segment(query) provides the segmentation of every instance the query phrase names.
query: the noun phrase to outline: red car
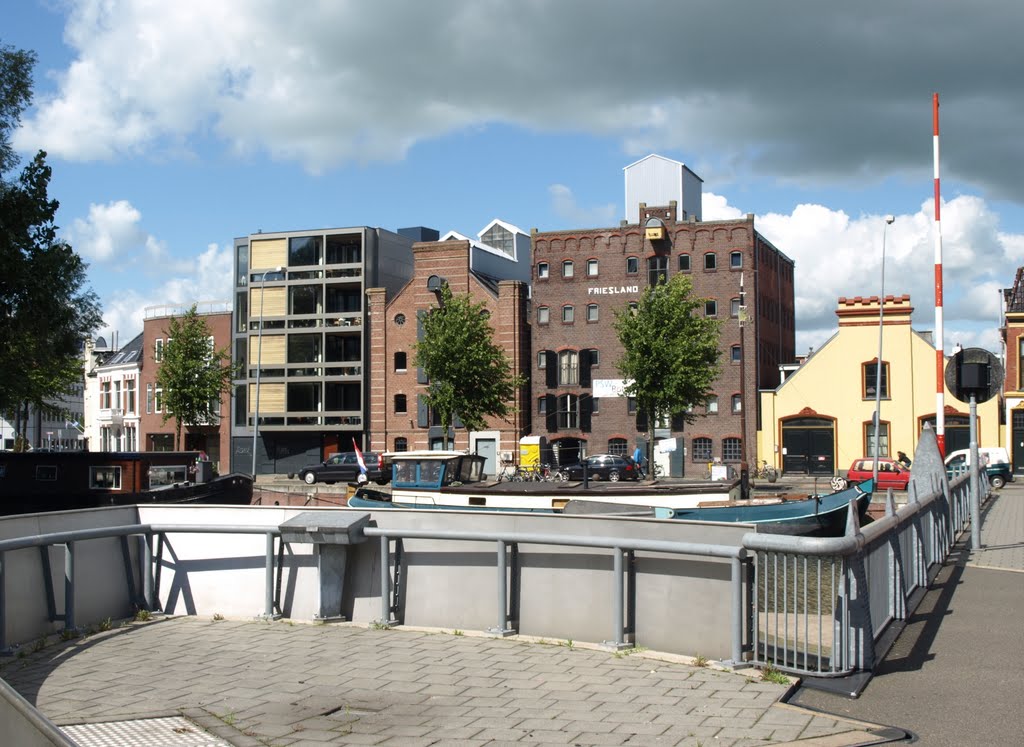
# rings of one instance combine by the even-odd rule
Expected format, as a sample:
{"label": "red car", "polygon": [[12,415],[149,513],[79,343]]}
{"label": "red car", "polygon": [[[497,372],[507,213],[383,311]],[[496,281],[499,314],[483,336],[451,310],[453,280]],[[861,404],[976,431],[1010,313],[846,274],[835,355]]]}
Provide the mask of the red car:
{"label": "red car", "polygon": [[[897,490],[906,490],[910,477],[910,471],[898,461],[888,458],[878,458],[878,489],[884,490],[890,487]],[[854,461],[847,473],[847,481],[851,484],[858,483],[873,477],[874,457],[866,457]]]}

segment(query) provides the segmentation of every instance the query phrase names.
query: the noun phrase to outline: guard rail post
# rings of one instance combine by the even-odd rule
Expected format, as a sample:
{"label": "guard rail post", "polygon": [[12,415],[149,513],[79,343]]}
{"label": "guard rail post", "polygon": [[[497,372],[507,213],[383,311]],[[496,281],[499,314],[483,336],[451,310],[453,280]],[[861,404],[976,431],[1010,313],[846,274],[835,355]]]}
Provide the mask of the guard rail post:
{"label": "guard rail post", "polygon": [[75,567],[74,556],[75,550],[73,541],[66,541],[65,546],[64,593],[65,600],[64,619],[64,630],[74,630],[75,626],[74,617],[74,583]]}
{"label": "guard rail post", "polygon": [[382,626],[390,626],[390,538],[386,535],[382,534],[380,537],[380,574],[381,616],[380,622]]}

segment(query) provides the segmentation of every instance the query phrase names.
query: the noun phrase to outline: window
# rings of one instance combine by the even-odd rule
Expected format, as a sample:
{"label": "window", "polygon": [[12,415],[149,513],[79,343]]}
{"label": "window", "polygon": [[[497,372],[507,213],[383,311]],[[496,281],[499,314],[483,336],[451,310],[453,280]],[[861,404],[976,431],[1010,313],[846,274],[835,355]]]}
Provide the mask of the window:
{"label": "window", "polygon": [[547,397],[540,397],[537,401],[537,411],[540,416],[545,416],[547,412]]}
{"label": "window", "polygon": [[[862,365],[864,381],[864,399],[876,399],[876,387],[878,383],[878,369],[877,362],[873,361]],[[889,363],[883,362],[881,369],[881,391],[880,398],[885,399],[889,399],[888,385]]]}
{"label": "window", "polygon": [[294,237],[289,239],[289,267],[305,265],[317,265],[321,264],[322,248],[322,237],[316,236],[314,237]]}
{"label": "window", "polygon": [[704,437],[693,438],[692,445],[692,460],[695,462],[708,462],[712,460],[712,439]]}
{"label": "window", "polygon": [[562,262],[562,276],[566,278],[572,278],[574,275],[574,264],[571,260],[567,260]]}
{"label": "window", "polygon": [[163,413],[163,389],[160,387],[156,387],[154,390],[154,411],[157,413]]}
{"label": "window", "polygon": [[741,349],[739,345],[732,345],[731,348],[731,363],[739,363],[741,360]]}
{"label": "window", "polygon": [[678,268],[680,272],[689,272],[691,269],[691,258],[689,254],[680,254],[678,260]]}
{"label": "window", "polygon": [[637,411],[637,402],[635,397],[627,397],[627,413],[631,415],[635,415]]}
{"label": "window", "polygon": [[537,264],[537,275],[538,279],[547,279],[550,273],[549,264],[546,262],[541,262]]}
{"label": "window", "polygon": [[717,301],[713,300],[705,300],[705,317],[713,317],[717,316]]}
{"label": "window", "polygon": [[546,369],[546,355],[547,351],[542,350],[538,352],[537,365],[538,369]]}
{"label": "window", "polygon": [[405,394],[396,394],[394,397],[394,410],[396,414],[402,414],[407,413],[407,398]]}
{"label": "window", "polygon": [[164,339],[156,339],[154,342],[154,358],[155,362],[162,362],[163,358],[164,350]]}
{"label": "window", "polygon": [[100,383],[100,409],[111,409],[112,406],[111,401],[111,381],[106,381]]}
{"label": "window", "polygon": [[122,381],[113,381],[114,388],[112,406],[116,409],[122,409],[121,385]]}
{"label": "window", "polygon": [[627,456],[627,441],[623,438],[611,438],[608,442],[607,453],[620,456]]}
{"label": "window", "polygon": [[667,269],[668,263],[668,258],[664,256],[653,256],[648,259],[648,283],[651,285],[665,284],[668,279],[668,273]]}
{"label": "window", "polygon": [[734,251],[730,253],[730,268],[734,269],[738,269],[742,268],[743,264],[743,259],[741,251]]}
{"label": "window", "polygon": [[558,410],[557,414],[558,420],[558,427],[561,429],[573,429],[578,428],[579,420],[579,396],[571,394],[566,394],[558,397],[557,404]]}
{"label": "window", "polygon": [[742,458],[742,440],[739,438],[732,437],[723,439],[723,461],[740,461]]}
{"label": "window", "polygon": [[146,384],[146,414],[152,414],[154,405],[154,389],[152,384]]}
{"label": "window", "polygon": [[37,465],[35,473],[35,479],[38,481],[56,481],[57,477],[57,467],[54,465]]}
{"label": "window", "polygon": [[89,467],[89,485],[90,489],[108,489],[119,490],[121,487],[121,467],[113,466]]}
{"label": "window", "polygon": [[1018,339],[1018,344],[1019,348],[1018,353],[1018,390],[1024,389],[1024,335]]}
{"label": "window", "polygon": [[598,304],[588,304],[586,314],[586,318],[587,322],[597,322],[599,318]]}
{"label": "window", "polygon": [[715,253],[708,253],[704,255],[704,270],[715,270],[717,266],[717,259]]}
{"label": "window", "polygon": [[596,277],[599,273],[599,264],[597,259],[587,259],[587,275],[590,277]]}
{"label": "window", "polygon": [[407,352],[395,352],[394,357],[394,368],[395,372],[403,372],[407,370]]}
{"label": "window", "polygon": [[591,367],[594,368],[598,367],[600,364],[600,351],[597,349],[590,349],[590,359]]}
{"label": "window", "polygon": [[545,325],[549,323],[550,314],[548,306],[539,306],[537,312],[537,318],[538,324]]}
{"label": "window", "polygon": [[406,319],[405,314],[399,313],[394,316],[394,323],[398,326],[402,326],[406,323]]}
{"label": "window", "polygon": [[[879,429],[879,440],[878,457],[889,457],[889,426],[888,422],[881,422]],[[864,429],[865,445],[864,454],[871,457],[875,457],[874,450],[875,443],[874,432],[874,423],[870,421],[864,424]]]}
{"label": "window", "polygon": [[626,273],[632,275],[638,274],[639,270],[639,258],[634,256],[626,257]]}
{"label": "window", "polygon": [[712,396],[708,398],[706,405],[706,410],[707,414],[717,414],[719,409],[718,404],[718,396]]}
{"label": "window", "polygon": [[559,367],[558,376],[558,385],[574,385],[579,383],[579,355],[577,351],[571,350],[559,351],[558,358]]}
{"label": "window", "polygon": [[135,414],[136,410],[136,383],[135,379],[127,379],[125,382],[125,402],[124,409],[127,414]]}
{"label": "window", "polygon": [[571,305],[567,305],[562,307],[562,322],[565,323],[570,324],[574,322],[574,307]]}
{"label": "window", "polygon": [[740,314],[740,298],[734,298],[730,300],[730,316],[733,318],[738,318]]}
{"label": "window", "polygon": [[733,413],[740,413],[742,410],[742,400],[741,395],[737,394],[733,394],[731,398],[731,409]]}
{"label": "window", "polygon": [[393,444],[393,448],[395,452],[404,452],[408,450],[408,440],[404,437],[395,437]]}

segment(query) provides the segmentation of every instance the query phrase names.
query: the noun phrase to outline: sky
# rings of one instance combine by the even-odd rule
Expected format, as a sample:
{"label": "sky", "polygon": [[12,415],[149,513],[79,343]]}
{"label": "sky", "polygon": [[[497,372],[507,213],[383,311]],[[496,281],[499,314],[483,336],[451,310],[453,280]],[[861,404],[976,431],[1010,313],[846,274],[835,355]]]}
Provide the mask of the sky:
{"label": "sky", "polygon": [[1012,0],[913,0],[822,3],[818,0],[376,0],[372,3],[346,0],[0,0],[0,44],[37,53],[33,100],[12,140],[25,162],[39,149],[47,151],[61,235],[89,262],[89,283],[102,302],[105,330],[126,342],[141,330],[146,307],[231,300],[231,239],[251,233],[370,225],[390,229],[421,225],[474,236],[496,217],[527,231],[616,226],[625,215],[623,167],[652,152],[683,162],[704,180],[703,219],[712,220],[755,214],[755,228],[795,262],[797,353],[818,347],[836,331],[836,304],[840,296],[911,294],[916,330],[935,330],[935,263],[933,94],[939,94],[944,344],[1000,350],[1001,294],[1024,263],[1024,89],[1023,2]]}

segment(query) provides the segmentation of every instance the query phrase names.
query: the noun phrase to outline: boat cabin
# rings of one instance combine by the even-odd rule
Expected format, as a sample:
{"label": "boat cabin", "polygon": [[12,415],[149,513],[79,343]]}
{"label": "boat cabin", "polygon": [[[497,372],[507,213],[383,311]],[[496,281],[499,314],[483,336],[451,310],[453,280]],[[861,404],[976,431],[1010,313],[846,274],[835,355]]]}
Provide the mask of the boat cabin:
{"label": "boat cabin", "polygon": [[392,485],[397,488],[428,488],[437,489],[442,487],[468,485],[483,481],[485,457],[462,451],[421,450],[388,454],[385,458],[392,462]]}

